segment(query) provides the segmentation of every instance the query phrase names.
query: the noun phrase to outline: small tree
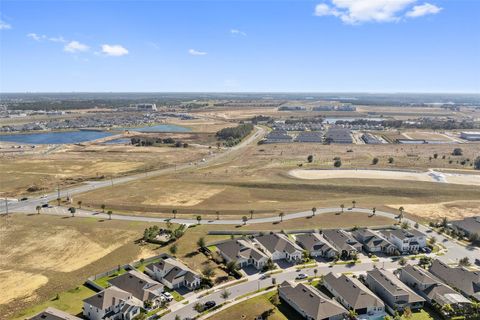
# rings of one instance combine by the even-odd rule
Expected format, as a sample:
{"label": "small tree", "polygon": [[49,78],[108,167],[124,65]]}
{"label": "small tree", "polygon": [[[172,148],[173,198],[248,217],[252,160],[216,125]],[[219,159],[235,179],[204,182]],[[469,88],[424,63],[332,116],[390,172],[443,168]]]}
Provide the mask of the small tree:
{"label": "small tree", "polygon": [[407,319],[410,319],[412,316],[412,312],[410,308],[408,307],[406,307],[403,312],[403,317]]}
{"label": "small tree", "polygon": [[376,209],[374,206],[372,209],[372,214],[375,215],[376,213]]}
{"label": "small tree", "polygon": [[178,248],[176,244],[172,244],[174,245],[170,246],[169,251],[173,256],[175,256],[178,250]]}
{"label": "small tree", "polygon": [[221,294],[221,298],[225,301],[228,299],[231,294],[228,290],[224,289]]}
{"label": "small tree", "polygon": [[377,157],[374,157],[372,160],[372,165],[374,165],[378,164],[379,160]]}
{"label": "small tree", "polygon": [[255,210],[250,210],[250,219],[253,219],[254,211]]}
{"label": "small tree", "polygon": [[199,225],[201,222],[202,218],[199,214],[196,218],[196,219]]}
{"label": "small tree", "polygon": [[283,222],[283,218],[285,215],[285,213],[284,212],[280,212],[279,214],[280,220],[280,222]]}
{"label": "small tree", "polygon": [[82,203],[82,201],[81,200],[77,202],[79,209],[81,209]]}
{"label": "small tree", "polygon": [[71,214],[72,217],[74,217],[76,212],[76,208],[74,207],[70,207],[69,210]]}
{"label": "small tree", "polygon": [[398,218],[400,222],[403,218],[403,214],[404,210],[405,210],[403,206],[402,206],[400,207],[399,208],[399,214]]}
{"label": "small tree", "polygon": [[339,158],[338,160],[335,160],[334,163],[334,167],[338,168],[342,166],[342,162]]}
{"label": "small tree", "polygon": [[468,257],[463,257],[465,258],[461,258],[459,261],[458,265],[460,266],[467,267],[465,266],[470,266],[471,262],[470,264],[470,261]]}
{"label": "small tree", "polygon": [[454,148],[452,154],[452,155],[456,156],[460,156],[463,155],[463,150],[460,148]]}
{"label": "small tree", "polygon": [[233,274],[239,269],[238,263],[235,261],[229,261],[226,265],[226,269],[228,273]]}
{"label": "small tree", "polygon": [[403,257],[402,256],[399,260],[399,264],[402,266],[405,266],[407,262],[405,258]]}
{"label": "small tree", "polygon": [[196,243],[198,247],[203,248],[206,246],[205,239],[204,237],[200,237],[197,241],[197,243]]}
{"label": "small tree", "polygon": [[209,280],[213,277],[214,277],[215,273],[215,272],[212,266],[211,267],[210,263],[209,263],[205,265],[202,271],[203,276]]}
{"label": "small tree", "polygon": [[175,219],[176,219],[177,211],[178,210],[174,209],[172,211],[174,218]]}
{"label": "small tree", "polygon": [[318,208],[314,207],[310,210],[312,210],[312,217],[316,215],[315,214],[317,210],[317,209]]}
{"label": "small tree", "polygon": [[242,219],[244,225],[246,225],[247,221],[248,221],[248,217],[247,216],[243,216]]}
{"label": "small tree", "polygon": [[109,215],[109,220],[111,220],[111,217],[113,213],[110,209],[107,213],[108,217]]}
{"label": "small tree", "polygon": [[106,206],[105,204],[102,204],[101,207],[103,214],[105,212]]}
{"label": "small tree", "polygon": [[308,163],[312,163],[313,161],[313,155],[309,155],[307,158]]}
{"label": "small tree", "polygon": [[388,162],[390,164],[392,164],[394,162],[394,158],[393,157],[389,157]]}
{"label": "small tree", "polygon": [[429,244],[432,246],[434,246],[437,241],[436,237],[434,236],[432,236],[429,240]]}
{"label": "small tree", "polygon": [[356,200],[353,200],[352,203],[352,208],[355,208],[356,204]]}
{"label": "small tree", "polygon": [[41,206],[37,205],[36,208],[37,214],[40,214],[41,208]]}
{"label": "small tree", "polygon": [[218,211],[216,211],[216,216],[218,221],[219,220],[220,212]]}
{"label": "small tree", "polygon": [[345,205],[343,204],[340,205],[341,211],[343,214],[344,210]]}

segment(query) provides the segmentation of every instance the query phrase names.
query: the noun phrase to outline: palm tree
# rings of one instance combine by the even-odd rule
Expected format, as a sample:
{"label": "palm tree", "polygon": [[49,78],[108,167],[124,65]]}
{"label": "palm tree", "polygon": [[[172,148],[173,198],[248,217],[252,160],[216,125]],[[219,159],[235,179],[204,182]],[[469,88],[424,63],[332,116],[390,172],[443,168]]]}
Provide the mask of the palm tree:
{"label": "palm tree", "polygon": [[206,244],[205,239],[204,237],[200,237],[197,241],[197,243],[198,247],[203,248],[204,248]]}
{"label": "palm tree", "polygon": [[176,219],[177,211],[176,209],[173,209],[172,212],[174,216],[174,219]]}
{"label": "palm tree", "polygon": [[202,218],[199,214],[196,218],[196,219],[199,225],[201,222]]}
{"label": "palm tree", "polygon": [[217,220],[219,220],[220,212],[218,211],[216,211]]}
{"label": "palm tree", "polygon": [[318,208],[314,207],[311,209],[312,213],[312,217],[316,215],[315,214],[317,210],[317,209]]}
{"label": "palm tree", "polygon": [[355,208],[356,202],[354,199],[352,202],[352,207]]}
{"label": "palm tree", "polygon": [[254,210],[250,210],[250,219],[253,219]]}
{"label": "palm tree", "polygon": [[373,206],[372,211],[372,212],[374,216],[376,212],[376,208],[374,207]]}
{"label": "palm tree", "polygon": [[450,304],[447,304],[443,305],[441,309],[446,313],[449,313],[454,311],[454,310]]}
{"label": "palm tree", "polygon": [[111,216],[113,213],[110,209],[107,213],[109,217],[109,220],[111,220]]}
{"label": "palm tree", "polygon": [[353,319],[352,320],[356,319],[358,315],[356,311],[352,309],[350,309],[348,313],[348,315],[349,319]]}
{"label": "palm tree", "polygon": [[41,208],[41,206],[37,205],[36,208],[37,214],[40,214]]}
{"label": "palm tree", "polygon": [[244,224],[245,226],[248,220],[248,217],[246,216],[244,216],[243,215],[242,220]]}
{"label": "palm tree", "polygon": [[221,298],[225,300],[223,301],[226,301],[230,295],[231,294],[228,290],[224,289],[221,294]]}
{"label": "palm tree", "polygon": [[345,208],[344,204],[341,204],[340,206],[342,214],[344,211],[344,206]]}
{"label": "palm tree", "polygon": [[313,271],[316,278],[318,271],[318,269],[314,269]]}
{"label": "palm tree", "polygon": [[79,207],[79,209],[81,209],[82,203],[81,199],[80,201],[77,202],[77,203]]}
{"label": "palm tree", "polygon": [[59,197],[58,196],[57,201],[58,206],[60,206],[61,202],[61,198]]}
{"label": "palm tree", "polygon": [[102,204],[101,207],[103,214],[105,211],[106,205],[104,204]]}
{"label": "palm tree", "polygon": [[285,215],[285,213],[284,212],[280,212],[279,214],[280,220],[280,222],[283,222],[283,218]]}
{"label": "palm tree", "polygon": [[403,218],[403,214],[404,210],[405,210],[403,206],[402,205],[399,209],[399,214],[398,218],[400,222]]}
{"label": "palm tree", "polygon": [[236,261],[231,261],[226,264],[226,269],[229,274],[234,274],[239,268],[239,267]]}

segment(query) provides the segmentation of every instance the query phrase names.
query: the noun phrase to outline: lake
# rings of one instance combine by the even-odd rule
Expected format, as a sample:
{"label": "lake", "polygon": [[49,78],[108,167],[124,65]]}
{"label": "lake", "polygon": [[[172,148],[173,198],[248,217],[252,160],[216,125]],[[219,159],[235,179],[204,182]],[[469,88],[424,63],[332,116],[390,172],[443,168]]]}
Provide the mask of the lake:
{"label": "lake", "polygon": [[0,141],[21,143],[28,144],[68,144],[84,142],[98,139],[106,137],[113,135],[113,133],[106,132],[100,131],[70,131],[66,132],[44,132],[24,134],[18,134],[0,135]]}

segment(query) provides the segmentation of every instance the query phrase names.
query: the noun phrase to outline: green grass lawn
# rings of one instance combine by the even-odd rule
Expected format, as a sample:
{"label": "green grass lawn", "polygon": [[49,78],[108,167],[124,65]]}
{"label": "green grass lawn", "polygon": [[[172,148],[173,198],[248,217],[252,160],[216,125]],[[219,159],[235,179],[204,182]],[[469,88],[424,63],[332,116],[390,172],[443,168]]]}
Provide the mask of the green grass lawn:
{"label": "green grass lawn", "polygon": [[181,294],[180,295],[177,291],[173,290],[170,289],[166,287],[164,288],[166,292],[168,292],[173,296],[174,300],[178,302],[183,300],[185,299]]}
{"label": "green grass lawn", "polygon": [[157,259],[155,259],[148,262],[144,262],[139,264],[136,266],[135,267],[139,272],[143,273],[145,269],[146,266],[150,264],[159,262],[161,259],[159,258]]}
{"label": "green grass lawn", "polygon": [[82,312],[83,300],[95,294],[96,292],[85,286],[81,285],[82,286],[63,292],[58,295],[58,300],[56,296],[43,303],[22,311],[22,312],[17,314],[14,318],[14,320],[24,319],[38,313],[42,311],[48,307],[53,307],[66,312],[73,315],[76,315]]}
{"label": "green grass lawn", "polygon": [[126,273],[126,270],[123,268],[111,275],[102,277],[95,280],[93,281],[97,284],[103,287],[103,288],[107,288],[109,286],[108,281],[116,277],[125,273]]}
{"label": "green grass lawn", "polygon": [[401,320],[439,320],[441,319],[437,316],[434,316],[432,312],[424,310],[420,310],[422,311],[412,313],[412,317],[408,318],[407,318],[404,316],[402,316]]}

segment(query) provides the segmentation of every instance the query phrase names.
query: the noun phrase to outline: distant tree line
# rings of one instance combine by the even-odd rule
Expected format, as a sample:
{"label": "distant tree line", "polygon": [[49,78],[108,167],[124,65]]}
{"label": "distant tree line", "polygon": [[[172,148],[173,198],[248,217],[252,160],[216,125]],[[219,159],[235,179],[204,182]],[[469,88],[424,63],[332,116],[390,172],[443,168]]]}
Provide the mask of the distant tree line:
{"label": "distant tree line", "polygon": [[162,144],[174,145],[176,147],[182,147],[186,148],[188,147],[188,143],[184,143],[180,141],[177,141],[172,138],[165,138],[141,137],[135,137],[131,138],[131,144],[137,146],[152,146]]}

